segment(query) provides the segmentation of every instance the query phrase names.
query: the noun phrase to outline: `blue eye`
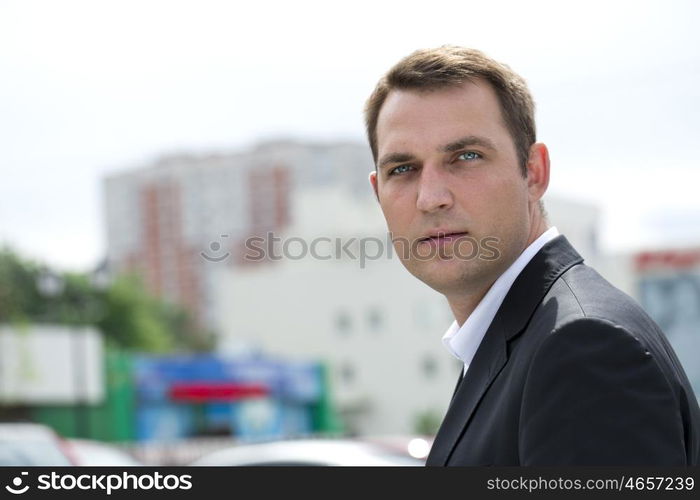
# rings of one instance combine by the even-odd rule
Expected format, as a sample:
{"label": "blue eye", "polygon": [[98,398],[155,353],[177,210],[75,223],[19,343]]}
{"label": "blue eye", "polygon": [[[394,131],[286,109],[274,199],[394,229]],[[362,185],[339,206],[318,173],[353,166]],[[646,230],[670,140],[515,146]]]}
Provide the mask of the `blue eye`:
{"label": "blue eye", "polygon": [[399,166],[394,168],[389,171],[389,175],[398,175],[406,172],[410,170],[412,166],[408,165],[401,165]]}
{"label": "blue eye", "polygon": [[473,151],[470,151],[463,153],[458,156],[458,159],[463,160],[473,160],[482,158],[481,154],[478,153]]}

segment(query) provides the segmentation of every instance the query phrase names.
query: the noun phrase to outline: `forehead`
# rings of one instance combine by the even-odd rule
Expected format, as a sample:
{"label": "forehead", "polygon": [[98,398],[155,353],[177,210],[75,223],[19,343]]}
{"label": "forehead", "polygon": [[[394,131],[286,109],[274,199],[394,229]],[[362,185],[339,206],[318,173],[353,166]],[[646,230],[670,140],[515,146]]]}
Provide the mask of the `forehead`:
{"label": "forehead", "polygon": [[444,89],[425,91],[403,90],[391,90],[382,107],[378,118],[376,132],[379,157],[384,153],[411,148],[434,148],[466,135],[486,136],[499,146],[510,139],[508,132],[503,121],[500,104],[497,96],[490,84],[482,80],[474,80],[458,86],[452,86]]}

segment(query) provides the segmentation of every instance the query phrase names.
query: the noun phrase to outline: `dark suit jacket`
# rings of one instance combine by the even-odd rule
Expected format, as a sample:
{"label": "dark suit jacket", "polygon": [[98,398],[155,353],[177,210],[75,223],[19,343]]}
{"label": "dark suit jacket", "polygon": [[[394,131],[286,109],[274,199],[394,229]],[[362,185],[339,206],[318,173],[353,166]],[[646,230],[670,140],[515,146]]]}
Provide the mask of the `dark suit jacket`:
{"label": "dark suit jacket", "polygon": [[697,465],[700,457],[700,409],[687,377],[665,336],[636,302],[610,284],[584,262],[564,236],[558,236],[539,251],[516,279],[487,331],[463,380],[459,383],[427,460],[430,465]]}

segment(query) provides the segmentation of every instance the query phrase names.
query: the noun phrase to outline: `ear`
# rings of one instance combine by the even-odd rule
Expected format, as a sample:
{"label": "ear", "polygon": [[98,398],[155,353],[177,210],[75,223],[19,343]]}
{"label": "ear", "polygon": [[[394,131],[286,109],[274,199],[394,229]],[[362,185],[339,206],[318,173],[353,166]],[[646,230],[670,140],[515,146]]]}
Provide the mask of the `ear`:
{"label": "ear", "polygon": [[376,197],[379,202],[378,187],[377,173],[376,170],[369,173],[369,180],[370,184],[372,187]]}
{"label": "ear", "polygon": [[535,204],[542,198],[546,191],[549,183],[550,173],[550,163],[548,149],[543,143],[535,143],[530,148],[527,169],[527,179],[530,202]]}

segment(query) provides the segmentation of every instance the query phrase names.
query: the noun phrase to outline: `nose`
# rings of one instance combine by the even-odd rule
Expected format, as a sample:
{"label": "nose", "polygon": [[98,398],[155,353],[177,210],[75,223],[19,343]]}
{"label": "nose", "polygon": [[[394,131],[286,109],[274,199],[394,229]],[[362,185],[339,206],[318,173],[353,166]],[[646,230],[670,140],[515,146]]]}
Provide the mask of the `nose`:
{"label": "nose", "polygon": [[454,201],[448,178],[448,173],[439,165],[433,165],[425,163],[421,170],[416,203],[416,207],[420,210],[428,213],[447,209],[451,207]]}

